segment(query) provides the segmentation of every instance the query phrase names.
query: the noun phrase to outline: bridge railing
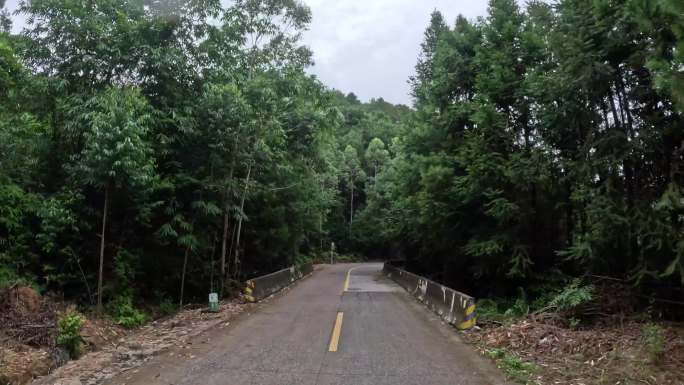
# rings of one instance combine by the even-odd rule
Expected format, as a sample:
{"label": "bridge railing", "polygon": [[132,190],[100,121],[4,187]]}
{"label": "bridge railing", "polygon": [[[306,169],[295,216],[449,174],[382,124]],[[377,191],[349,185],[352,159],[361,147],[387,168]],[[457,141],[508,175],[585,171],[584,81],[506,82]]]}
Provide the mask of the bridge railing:
{"label": "bridge railing", "polygon": [[251,279],[245,282],[245,287],[243,290],[243,298],[249,302],[256,302],[273,294],[289,286],[296,281],[313,272],[313,264],[309,263],[305,264],[292,266],[282,270],[262,276]]}
{"label": "bridge railing", "polygon": [[440,284],[397,267],[391,261],[384,264],[383,273],[396,282],[411,294],[441,317],[444,321],[455,326],[461,330],[466,330],[475,326],[477,320],[476,311],[476,303],[474,298]]}

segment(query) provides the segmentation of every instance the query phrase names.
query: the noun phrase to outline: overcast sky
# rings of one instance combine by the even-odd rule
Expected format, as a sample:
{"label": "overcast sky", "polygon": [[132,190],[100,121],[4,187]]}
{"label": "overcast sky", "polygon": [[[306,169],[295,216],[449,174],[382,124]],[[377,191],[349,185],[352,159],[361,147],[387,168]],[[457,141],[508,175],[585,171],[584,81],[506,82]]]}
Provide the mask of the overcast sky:
{"label": "overcast sky", "polygon": [[363,100],[380,97],[394,103],[410,104],[408,79],[413,73],[425,29],[430,19],[430,15],[434,9],[440,10],[451,26],[459,13],[471,19],[485,14],[488,0],[304,0],[312,8],[313,18],[312,24],[304,39],[314,52],[315,66],[310,70],[327,85],[345,92],[353,92]]}
{"label": "overcast sky", "polygon": [[[304,42],[313,49],[316,65],[309,70],[328,86],[346,92],[353,92],[363,100],[380,97],[390,102],[407,104],[411,103],[407,81],[413,72],[425,28],[428,24],[431,12],[435,9],[442,11],[447,21],[452,25],[459,13],[471,19],[486,13],[487,0],[303,0],[312,8],[313,18],[310,30],[304,35]],[[8,0],[6,5],[13,11],[19,0]],[[22,23],[18,21],[14,29],[19,29]]]}

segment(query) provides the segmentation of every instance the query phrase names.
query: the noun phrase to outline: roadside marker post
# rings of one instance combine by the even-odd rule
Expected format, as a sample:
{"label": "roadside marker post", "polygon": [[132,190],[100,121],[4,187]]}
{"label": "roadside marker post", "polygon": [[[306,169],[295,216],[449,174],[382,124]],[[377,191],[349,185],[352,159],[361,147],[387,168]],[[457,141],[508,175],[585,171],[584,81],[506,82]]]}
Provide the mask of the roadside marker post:
{"label": "roadside marker post", "polygon": [[218,294],[216,293],[210,293],[209,296],[209,310],[212,312],[217,312],[219,311],[219,307]]}

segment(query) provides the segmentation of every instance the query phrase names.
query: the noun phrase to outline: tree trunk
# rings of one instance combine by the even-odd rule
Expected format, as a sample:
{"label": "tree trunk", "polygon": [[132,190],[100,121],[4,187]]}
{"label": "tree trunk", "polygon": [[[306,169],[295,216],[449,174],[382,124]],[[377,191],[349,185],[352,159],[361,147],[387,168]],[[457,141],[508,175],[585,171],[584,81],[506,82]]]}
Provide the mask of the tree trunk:
{"label": "tree trunk", "polygon": [[105,195],[103,213],[100,248],[99,261],[98,286],[97,313],[101,315],[103,308],[102,303],[103,281],[103,268],[104,262],[105,240],[105,236],[107,221],[107,217],[109,201],[109,194],[110,186],[108,182],[105,188]]}
{"label": "tree trunk", "polygon": [[620,118],[618,114],[615,102],[615,96],[613,92],[612,87],[609,94],[609,105],[611,112],[611,113],[614,118],[614,126],[618,127],[622,127],[622,123]]}
{"label": "tree trunk", "polygon": [[225,278],[227,274],[226,267],[226,262],[227,240],[229,221],[229,213],[226,206],[224,208],[223,228],[222,241],[222,245],[220,265],[220,272],[221,276],[220,281],[221,284],[220,291],[222,295],[224,286]]}
{"label": "tree trunk", "polygon": [[182,310],[184,294],[184,289],[186,273],[189,255],[190,247],[191,246],[187,245],[185,250],[184,261],[182,270],[182,274],[180,292],[179,306],[179,310]]}
{"label": "tree trunk", "polygon": [[[221,264],[220,269],[221,273],[220,284],[221,284],[220,291],[221,296],[223,296],[224,285],[228,274],[226,261],[227,247],[227,240],[229,221],[229,201],[232,200],[232,190],[226,187],[224,191],[224,218],[222,240]],[[228,179],[227,181],[232,182],[236,162],[235,155],[237,148],[237,140],[234,143],[234,149]]]}
{"label": "tree trunk", "polygon": [[240,215],[238,222],[237,232],[235,246],[235,256],[234,260],[235,266],[235,270],[237,273],[237,269],[240,255],[239,256],[240,241],[241,231],[244,214],[244,208],[245,200],[248,189],[248,185],[250,180],[251,172],[251,164],[248,168],[248,172],[246,177],[244,189],[243,194],[241,198]]}
{"label": "tree trunk", "polygon": [[[226,264],[229,268],[233,260],[234,249],[236,234],[237,226],[233,225],[235,226],[232,226],[232,231],[230,235],[230,243],[228,247],[228,252]],[[235,272],[232,273],[235,274]]]}
{"label": "tree trunk", "polygon": [[350,212],[349,233],[349,238],[351,241],[352,235],[353,217],[353,213],[354,193],[354,186],[353,177],[350,177]]}
{"label": "tree trunk", "polygon": [[214,233],[211,252],[210,257],[210,292],[214,294],[214,273],[215,265],[214,260],[216,248],[217,237],[217,233],[215,231]]}

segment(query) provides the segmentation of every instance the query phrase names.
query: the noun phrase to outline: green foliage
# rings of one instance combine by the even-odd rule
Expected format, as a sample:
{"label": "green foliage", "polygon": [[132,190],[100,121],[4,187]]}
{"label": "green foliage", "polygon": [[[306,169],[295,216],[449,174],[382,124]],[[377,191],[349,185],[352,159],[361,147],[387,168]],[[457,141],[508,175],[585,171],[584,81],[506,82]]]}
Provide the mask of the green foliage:
{"label": "green foliage", "polygon": [[517,298],[511,307],[510,307],[505,311],[504,315],[510,317],[518,318],[522,317],[526,317],[530,311],[530,307],[525,298]]}
{"label": "green foliage", "polygon": [[652,363],[656,364],[660,363],[665,352],[665,342],[664,329],[659,325],[650,323],[643,326],[642,335],[644,346]]}
{"label": "green foliage", "polygon": [[79,314],[75,312],[68,312],[59,317],[58,324],[57,344],[67,350],[71,358],[78,358],[82,352],[82,345],[84,341],[80,334],[82,327],[86,320]]}
{"label": "green foliage", "polygon": [[[450,26],[437,11],[427,28],[412,87],[416,110],[391,142],[389,158],[372,180],[357,215],[359,228],[381,229],[373,233],[383,240],[357,240],[400,252],[413,270],[428,272],[475,294],[510,293],[512,287],[533,285],[548,273],[557,271],[576,277],[589,273],[632,279],[637,285],[660,284],[681,286],[684,281],[682,178],[680,167],[684,136],[680,85],[684,23],[677,1],[582,2],[566,0],[550,5],[540,1],[522,5],[512,0],[490,1],[486,17],[471,21],[461,16]],[[554,306],[565,312],[591,299],[591,289],[580,285],[559,290]],[[355,149],[364,137],[353,130],[342,138]],[[512,312],[525,315],[525,306],[520,302]],[[549,296],[532,307],[540,309]]]}
{"label": "green foliage", "polygon": [[127,328],[135,328],[144,325],[149,319],[147,315],[142,311],[134,307],[132,298],[125,296],[120,296],[109,304],[110,312],[116,323]]}
{"label": "green foliage", "polygon": [[[34,282],[27,278],[19,275],[11,268],[7,266],[0,265],[0,288],[3,288],[13,286],[27,286],[35,288],[38,286]],[[1,255],[0,257],[0,261],[2,261]]]}
{"label": "green foliage", "polygon": [[581,280],[574,280],[574,281],[562,289],[558,294],[554,296],[548,304],[549,306],[554,308],[560,312],[568,312],[573,310],[582,305],[586,304],[594,299],[594,287],[591,285],[582,285]]}
{"label": "green foliage", "polygon": [[509,379],[521,384],[532,384],[532,376],[538,369],[534,364],[525,362],[518,357],[508,352],[504,349],[497,348],[485,351],[486,356],[496,361],[497,366],[504,371]]}
{"label": "green foliage", "polygon": [[[20,3],[19,10],[27,20],[25,34],[20,38],[0,31],[0,212],[0,265],[7,280],[35,277],[45,287],[82,300],[117,298],[113,314],[125,324],[139,324],[142,318],[131,304],[144,291],[177,293],[178,282],[186,276],[186,296],[197,300],[224,278],[243,279],[246,274],[265,273],[291,263],[299,253],[311,254],[315,245],[329,242],[341,175],[339,144],[333,134],[345,118],[333,105],[333,93],[304,71],[311,61],[311,53],[299,40],[312,16],[308,7],[293,1],[179,2],[153,2],[144,6],[120,0],[79,3],[43,0]],[[394,106],[377,99],[367,111],[395,113]],[[103,271],[104,293],[96,299],[91,288]],[[392,126],[383,114],[384,132]],[[227,268],[229,277],[220,277],[219,272]],[[368,163],[358,158],[358,170]],[[102,267],[95,257],[102,250]],[[0,29],[6,29],[3,10]],[[375,164],[383,160],[381,148]],[[225,266],[217,261],[223,252]]]}
{"label": "green foliage", "polygon": [[[124,309],[145,292],[177,293],[182,280],[186,296],[198,301],[224,281],[276,270],[312,255],[325,256],[334,241],[341,255],[354,254],[377,258],[407,256],[409,266],[476,295],[511,296],[516,286],[529,288],[554,271],[575,277],[587,274],[615,275],[642,284],[682,285],[684,278],[682,143],[684,139],[682,80],[684,21],[677,0],[559,1],[555,4],[492,0],[484,17],[471,21],[460,15],[451,25],[438,10],[432,14],[411,83],[414,107],[395,106],[380,98],[363,103],[354,95],[329,90],[305,71],[313,56],[299,39],[313,16],[300,1],[262,0],[139,3],[120,0],[83,2],[42,0],[22,2],[19,9],[28,22],[23,37],[0,31],[0,267],[6,280],[26,279],[71,297],[93,301],[92,286],[98,281],[100,249],[107,299],[122,295]],[[592,296],[590,287],[554,288],[491,310],[507,319],[550,305],[568,313]],[[1,13],[0,30],[7,29],[6,14]]]}
{"label": "green foliage", "polygon": [[77,109],[69,129],[80,134],[82,129],[86,127],[82,140],[86,143],[79,155],[75,156],[71,171],[75,179],[81,180],[86,184],[102,188],[119,187],[129,185],[144,189],[151,185],[154,172],[154,165],[146,139],[150,117],[147,102],[138,91],[126,89],[111,88],[87,101],[82,107]]}
{"label": "green foliage", "polygon": [[512,312],[508,311],[510,304],[506,301],[498,299],[485,298],[477,301],[477,311],[478,319],[485,322],[488,321],[493,321],[503,323],[511,320]]}
{"label": "green foliage", "polygon": [[158,308],[159,312],[163,315],[166,316],[174,314],[178,309],[177,304],[170,299],[168,298],[163,298],[160,302]]}
{"label": "green foliage", "polygon": [[344,253],[346,254],[339,254],[335,255],[335,262],[338,263],[355,263],[364,262],[365,258],[363,256],[356,254],[350,254]]}
{"label": "green foliage", "polygon": [[478,319],[484,321],[492,321],[500,323],[509,323],[522,318],[527,317],[531,310],[531,308],[525,296],[521,296],[512,300],[508,299],[492,298],[487,298],[478,300],[477,305],[477,309]]}

